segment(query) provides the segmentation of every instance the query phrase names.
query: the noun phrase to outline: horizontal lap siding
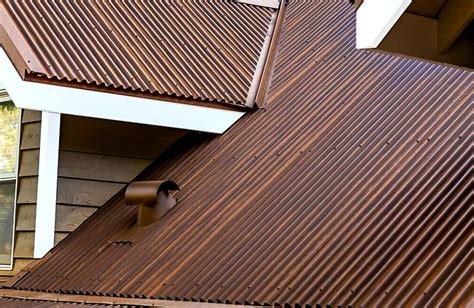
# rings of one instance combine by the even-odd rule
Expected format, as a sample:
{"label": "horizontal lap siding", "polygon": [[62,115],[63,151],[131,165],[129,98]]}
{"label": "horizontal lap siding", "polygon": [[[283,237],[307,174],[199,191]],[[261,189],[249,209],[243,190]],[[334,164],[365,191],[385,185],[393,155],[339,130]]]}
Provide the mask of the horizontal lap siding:
{"label": "horizontal lap siding", "polygon": [[[72,232],[115,194],[123,188],[144,169],[170,145],[185,134],[185,131],[160,127],[71,116],[62,114],[58,176],[58,184],[55,235],[56,244]],[[0,275],[13,275],[33,259],[38,176],[41,116],[41,112],[24,110],[22,118],[22,128],[20,146],[20,156],[16,227],[16,237],[14,251],[14,271],[1,272]]]}
{"label": "horizontal lap siding", "polygon": [[14,250],[14,262],[12,271],[1,271],[0,276],[10,276],[15,274],[33,260],[34,228],[35,221],[36,201],[38,174],[38,164],[40,140],[41,120],[41,111],[23,110],[22,112],[20,142],[19,166],[18,171],[18,189],[16,213],[15,237]]}
{"label": "horizontal lap siding", "polygon": [[58,188],[56,218],[56,238],[63,238],[74,230],[100,207],[131,181],[171,144],[185,132],[178,130],[138,124],[64,115],[61,122],[61,132],[58,177]]}

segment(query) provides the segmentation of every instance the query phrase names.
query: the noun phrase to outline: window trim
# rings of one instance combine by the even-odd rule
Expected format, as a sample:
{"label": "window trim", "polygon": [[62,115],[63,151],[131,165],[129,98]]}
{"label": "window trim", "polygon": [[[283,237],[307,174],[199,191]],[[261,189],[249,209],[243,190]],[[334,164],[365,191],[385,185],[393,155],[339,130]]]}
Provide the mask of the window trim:
{"label": "window trim", "polygon": [[[16,157],[17,157],[15,167],[15,176],[8,178],[8,180],[15,179],[15,188],[13,210],[12,239],[11,247],[10,264],[8,265],[0,264],[0,271],[8,271],[13,269],[14,265],[14,254],[16,234],[16,221],[18,193],[20,157],[20,150],[22,127],[22,121],[23,109],[19,109],[18,124],[19,126],[17,134],[17,138]],[[7,181],[6,178],[1,178],[0,181]]]}

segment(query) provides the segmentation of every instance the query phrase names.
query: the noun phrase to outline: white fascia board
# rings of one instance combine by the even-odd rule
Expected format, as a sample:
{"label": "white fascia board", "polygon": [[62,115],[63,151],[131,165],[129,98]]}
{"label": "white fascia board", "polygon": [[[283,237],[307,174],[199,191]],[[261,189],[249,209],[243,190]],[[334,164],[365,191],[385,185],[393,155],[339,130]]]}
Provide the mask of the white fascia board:
{"label": "white fascia board", "polygon": [[361,49],[377,48],[380,43],[411,3],[411,0],[365,0],[358,9],[356,15],[356,29],[357,35],[356,44],[356,48]]}
{"label": "white fascia board", "polygon": [[0,47],[0,80],[4,85],[16,106],[20,108],[104,119],[137,123],[175,128],[221,134],[230,127],[246,113],[233,111],[157,100],[72,88],[26,81],[22,80],[4,50]]}
{"label": "white fascia board", "polygon": [[258,6],[272,8],[277,10],[280,4],[280,0],[234,0],[234,2],[242,3],[252,5]]}
{"label": "white fascia board", "polygon": [[34,258],[42,258],[54,245],[57,189],[59,154],[60,126],[60,114],[43,111],[41,121],[40,149],[37,194],[34,249]]}

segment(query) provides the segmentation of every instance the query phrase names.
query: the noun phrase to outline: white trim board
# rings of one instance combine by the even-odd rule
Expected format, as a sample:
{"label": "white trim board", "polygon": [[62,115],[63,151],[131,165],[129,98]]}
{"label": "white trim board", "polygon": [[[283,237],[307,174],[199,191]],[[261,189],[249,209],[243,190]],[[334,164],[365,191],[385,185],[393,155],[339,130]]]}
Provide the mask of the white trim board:
{"label": "white trim board", "polygon": [[271,8],[276,9],[278,9],[281,0],[234,0],[234,2],[242,3],[252,5],[258,6]]}
{"label": "white trim board", "polygon": [[36,213],[34,251],[34,258],[42,258],[50,249],[54,247],[56,204],[58,174],[59,154],[60,126],[60,114],[43,111],[41,121],[40,147],[38,180]]}
{"label": "white trim board", "polygon": [[365,0],[357,11],[356,27],[357,31],[356,48],[360,49],[377,48],[387,34],[411,3],[413,0]]}
{"label": "white trim board", "polygon": [[29,82],[22,80],[4,50],[0,47],[0,82],[4,84],[10,96],[17,107],[27,109],[45,111],[112,120],[122,121],[198,131],[222,134],[246,113],[241,112],[191,105],[149,99],[60,86]]}

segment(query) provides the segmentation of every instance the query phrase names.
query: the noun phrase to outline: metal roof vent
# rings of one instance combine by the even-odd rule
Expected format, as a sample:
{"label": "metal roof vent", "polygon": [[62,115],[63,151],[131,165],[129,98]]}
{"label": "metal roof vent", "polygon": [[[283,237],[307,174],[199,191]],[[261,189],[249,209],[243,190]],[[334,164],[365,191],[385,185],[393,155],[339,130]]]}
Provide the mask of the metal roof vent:
{"label": "metal roof vent", "polygon": [[132,182],[128,187],[125,194],[125,201],[127,205],[138,205],[137,227],[143,227],[152,224],[167,213],[177,202],[170,192],[180,190],[179,186],[174,182],[169,180],[165,181],[140,181]]}

